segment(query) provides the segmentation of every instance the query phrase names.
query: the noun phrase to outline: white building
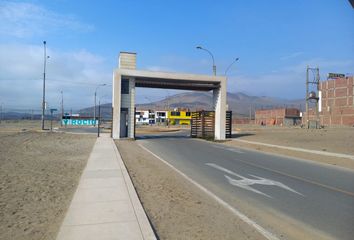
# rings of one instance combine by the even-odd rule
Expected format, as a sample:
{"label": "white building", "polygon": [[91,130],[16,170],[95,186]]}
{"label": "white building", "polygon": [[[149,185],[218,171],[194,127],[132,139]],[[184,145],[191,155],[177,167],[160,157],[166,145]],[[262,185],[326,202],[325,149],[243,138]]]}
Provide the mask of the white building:
{"label": "white building", "polygon": [[135,115],[136,120],[136,124],[149,124],[149,111],[145,110],[136,110]]}
{"label": "white building", "polygon": [[155,124],[156,120],[155,119],[155,112],[151,110],[136,110],[135,115],[136,120],[136,124]]}
{"label": "white building", "polygon": [[155,111],[155,123],[158,124],[163,124],[167,122],[167,111]]}

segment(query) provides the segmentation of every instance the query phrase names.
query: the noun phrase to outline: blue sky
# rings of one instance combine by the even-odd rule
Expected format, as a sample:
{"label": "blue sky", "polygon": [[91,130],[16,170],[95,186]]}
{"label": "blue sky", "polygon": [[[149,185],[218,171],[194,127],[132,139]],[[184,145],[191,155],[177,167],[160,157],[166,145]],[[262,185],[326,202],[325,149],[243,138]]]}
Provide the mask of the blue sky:
{"label": "blue sky", "polygon": [[[306,65],[320,68],[322,81],[328,72],[336,72],[354,74],[354,11],[347,0],[308,0],[286,1],[277,0],[221,1],[93,1],[50,0],[52,1],[0,1],[0,101],[6,106],[29,107],[40,108],[42,87],[43,57],[43,48],[42,41],[46,40],[50,58],[48,62],[47,98],[49,106],[58,106],[60,97],[60,90],[64,91],[66,106],[77,108],[93,105],[93,93],[98,83],[112,83],[112,69],[117,67],[119,51],[132,51],[138,54],[138,68],[142,69],[211,74],[212,64],[210,56],[205,52],[196,49],[196,45],[202,45],[214,54],[218,74],[223,74],[228,65],[237,57],[241,58],[228,72],[228,92],[243,92],[253,95],[264,95],[290,99],[303,97]],[[139,89],[137,101],[157,100],[175,92],[150,89]],[[99,96],[102,102],[110,102],[111,88],[108,86],[99,88]]]}

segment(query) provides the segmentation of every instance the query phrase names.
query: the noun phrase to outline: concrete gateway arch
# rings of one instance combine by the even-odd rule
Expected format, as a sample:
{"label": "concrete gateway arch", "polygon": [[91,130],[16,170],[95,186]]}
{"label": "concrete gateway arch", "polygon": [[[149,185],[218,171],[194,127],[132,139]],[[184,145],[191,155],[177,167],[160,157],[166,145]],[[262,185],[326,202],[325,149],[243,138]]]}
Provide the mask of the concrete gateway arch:
{"label": "concrete gateway arch", "polygon": [[135,138],[135,99],[136,87],[187,90],[206,91],[213,91],[213,105],[215,113],[215,140],[225,140],[226,110],[226,82],[227,80],[225,76],[203,75],[163,72],[139,70],[136,69],[136,53],[120,52],[119,59],[119,67],[113,71],[113,91],[112,98],[113,115],[112,136],[114,139],[127,138]]}

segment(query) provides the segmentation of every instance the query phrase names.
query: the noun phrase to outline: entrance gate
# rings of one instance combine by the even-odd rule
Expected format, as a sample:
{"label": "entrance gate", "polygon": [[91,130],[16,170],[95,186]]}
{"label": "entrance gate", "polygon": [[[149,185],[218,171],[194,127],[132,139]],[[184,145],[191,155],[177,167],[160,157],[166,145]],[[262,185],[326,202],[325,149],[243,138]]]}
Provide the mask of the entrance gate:
{"label": "entrance gate", "polygon": [[117,139],[126,137],[129,138],[135,138],[135,107],[136,87],[168,89],[186,90],[203,91],[212,91],[214,116],[213,120],[209,125],[211,124],[214,131],[213,135],[216,140],[224,140],[226,137],[226,82],[227,80],[225,76],[187,74],[138,70],[136,68],[136,53],[121,52],[119,59],[119,68],[114,71],[113,82],[113,99],[112,103],[113,111],[113,119],[112,138]]}
{"label": "entrance gate", "polygon": [[[205,138],[210,139],[210,138],[214,139],[215,135],[214,136],[215,130],[215,111],[199,111],[197,112],[192,112],[191,115],[191,137],[196,138]],[[232,111],[226,111],[226,133],[225,131],[226,138],[231,138],[232,128]]]}

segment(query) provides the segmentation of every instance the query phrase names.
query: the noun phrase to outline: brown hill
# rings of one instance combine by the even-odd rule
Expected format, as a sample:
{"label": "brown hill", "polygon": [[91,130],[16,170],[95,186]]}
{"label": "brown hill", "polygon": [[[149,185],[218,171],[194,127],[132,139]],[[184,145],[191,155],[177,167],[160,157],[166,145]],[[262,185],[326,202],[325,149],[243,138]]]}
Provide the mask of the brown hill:
{"label": "brown hill", "polygon": [[[251,115],[254,116],[255,109],[266,109],[280,107],[291,107],[300,108],[303,112],[305,105],[305,101],[301,99],[293,100],[289,100],[264,96],[259,97],[257,96],[252,96],[242,93],[228,93],[227,102],[230,110],[232,110],[234,115],[241,116],[249,116],[251,108]],[[212,94],[204,92],[186,92],[171,96],[162,100],[145,104],[137,104],[136,108],[140,110],[146,110],[150,109],[155,110],[164,110],[178,108],[188,108],[193,111],[198,110],[212,110]],[[111,118],[111,103],[108,103],[101,106],[101,113],[104,118]],[[93,115],[93,107],[91,107],[79,110],[80,115]]]}
{"label": "brown hill", "polygon": [[[228,93],[227,100],[228,105],[230,110],[232,110],[234,114],[242,116],[249,116],[250,110],[253,117],[255,109],[266,109],[279,107],[292,107],[299,108],[303,110],[305,105],[305,101],[303,99],[291,100],[270,97],[264,96],[259,97],[257,96],[250,96],[246,94],[242,93]],[[191,109],[192,111],[201,109],[208,110],[212,110],[212,94],[203,92],[188,92],[174,95],[160,101],[144,104],[137,104],[136,107],[143,110],[146,109],[160,109],[187,108]]]}

